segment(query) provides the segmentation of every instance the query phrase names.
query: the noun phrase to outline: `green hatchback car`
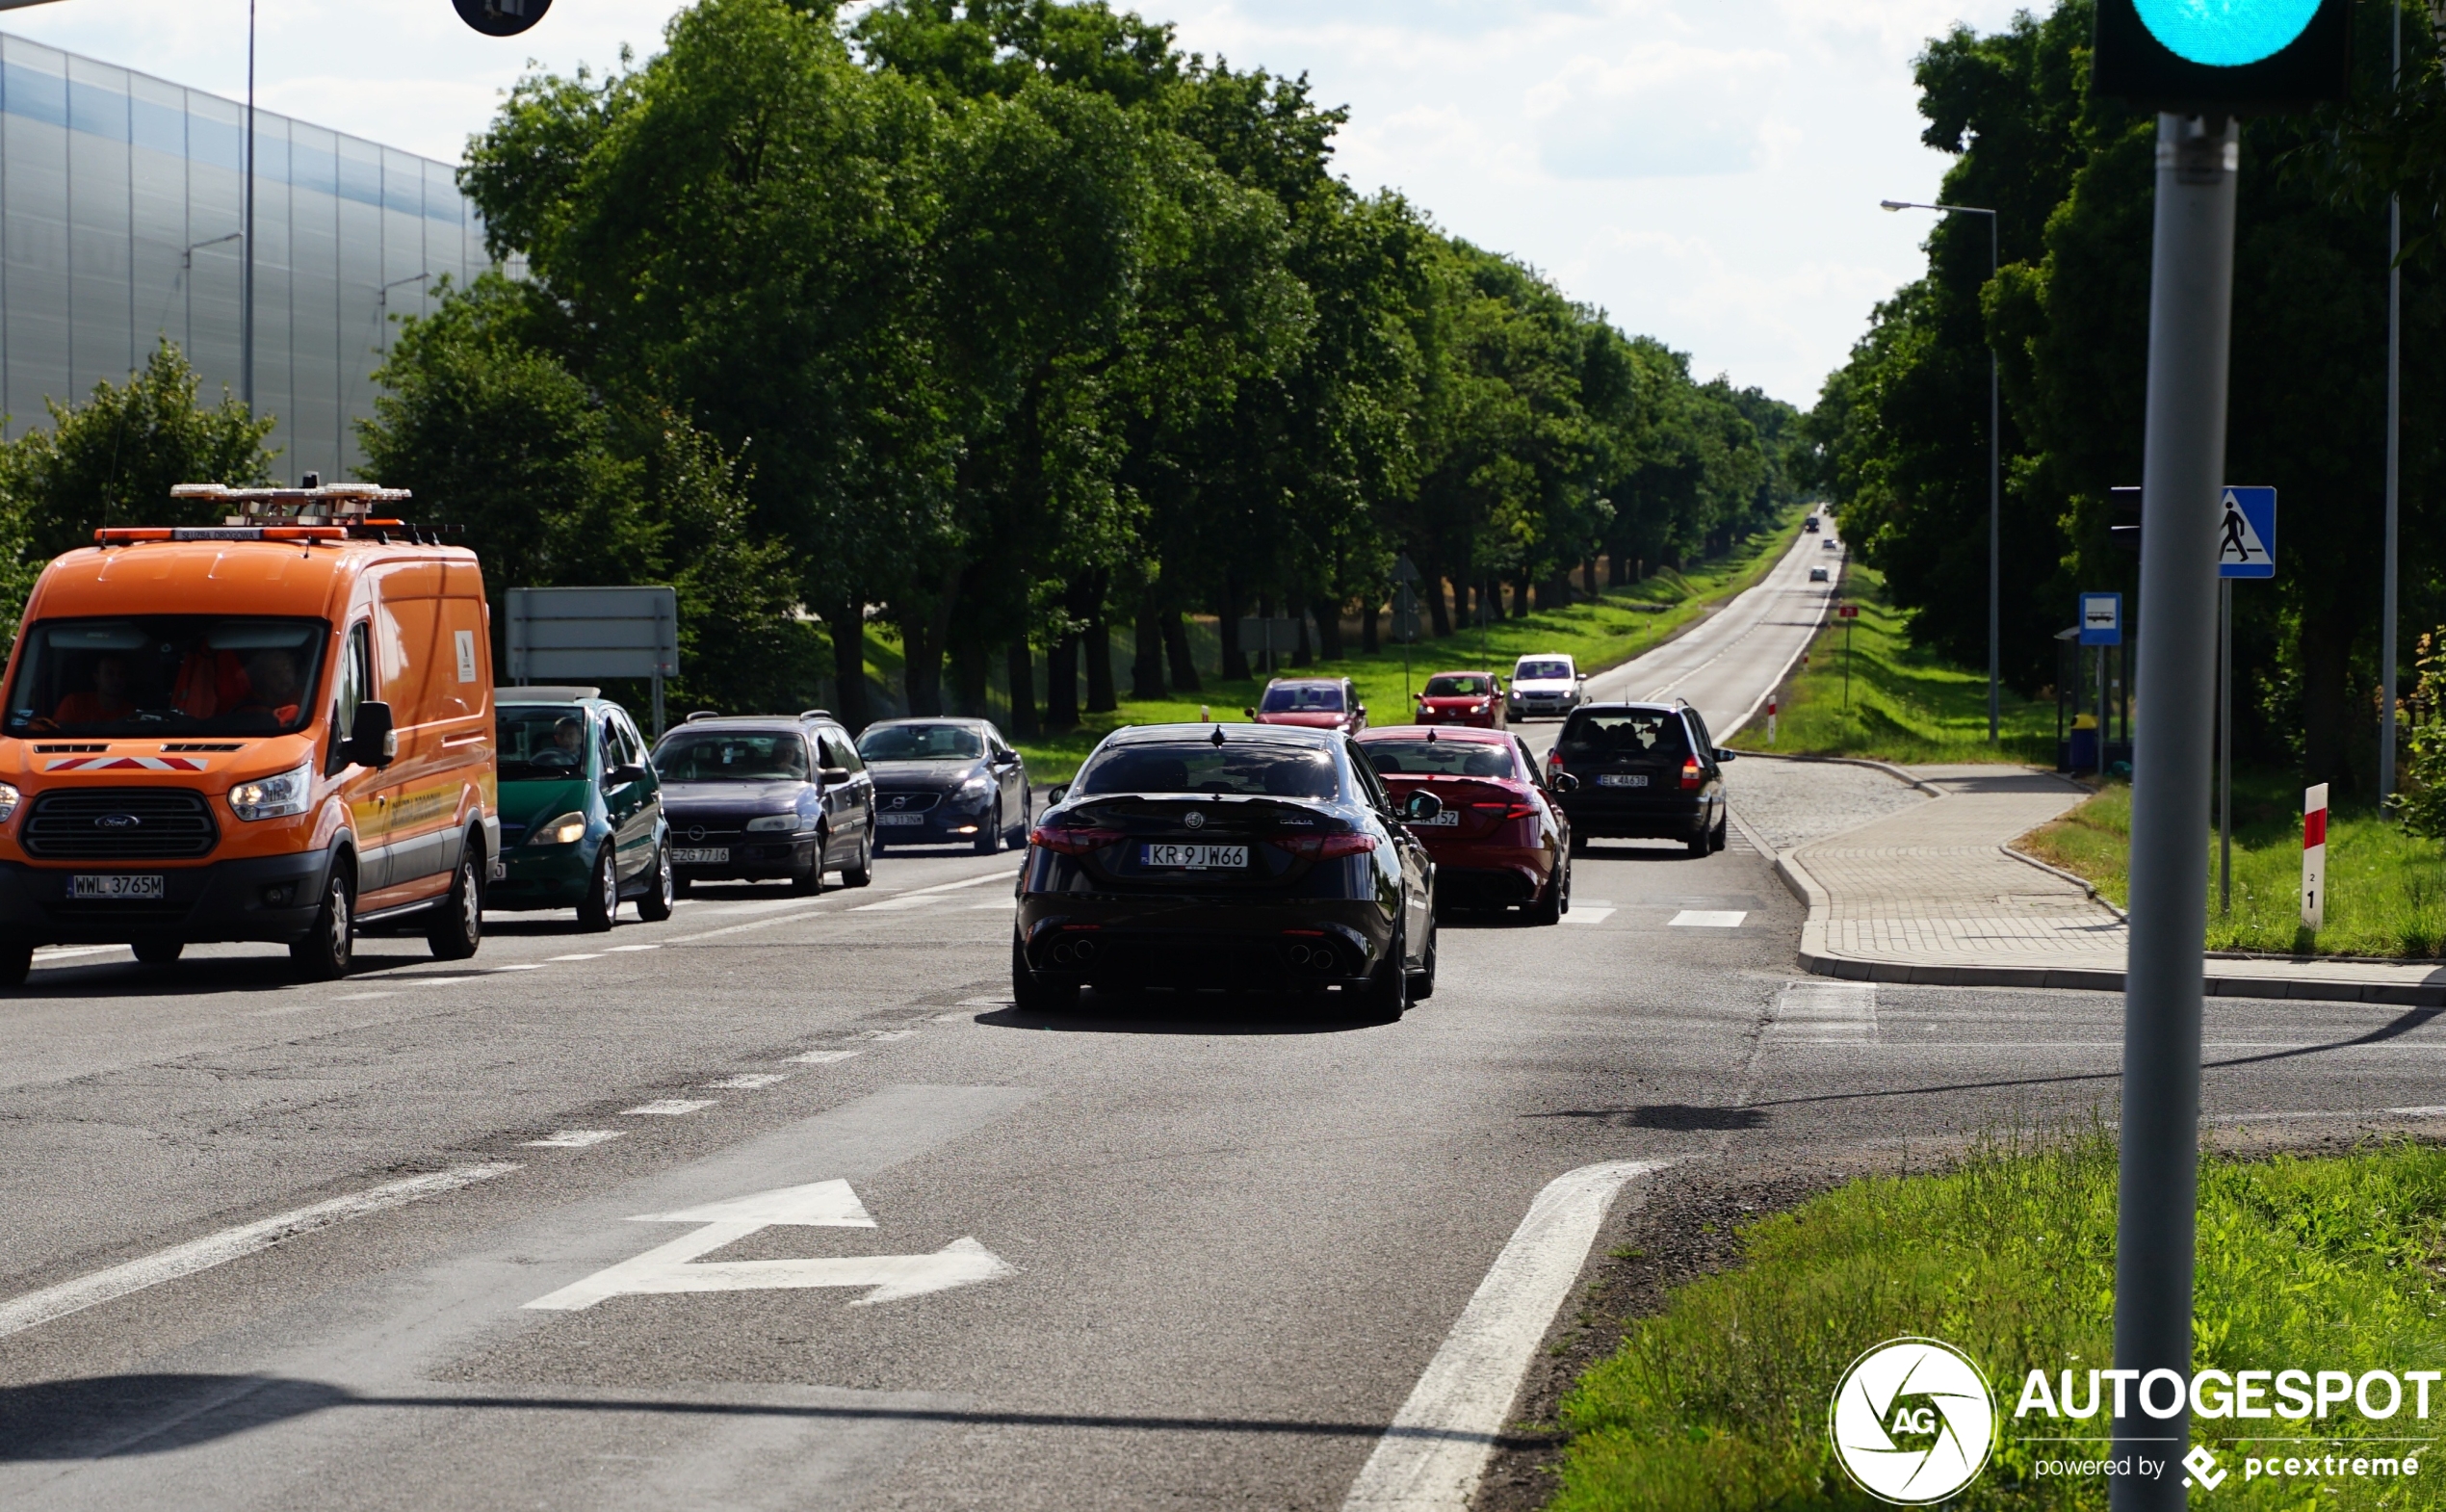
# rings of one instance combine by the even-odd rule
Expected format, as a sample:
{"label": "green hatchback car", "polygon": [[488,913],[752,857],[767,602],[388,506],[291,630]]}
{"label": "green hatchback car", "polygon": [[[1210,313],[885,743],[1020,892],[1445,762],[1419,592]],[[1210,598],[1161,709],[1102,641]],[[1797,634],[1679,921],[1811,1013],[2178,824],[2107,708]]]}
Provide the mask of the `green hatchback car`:
{"label": "green hatchback car", "polygon": [[485,909],[512,911],[575,908],[583,930],[610,930],[621,899],[635,899],[640,919],[657,923],[671,916],[676,884],[659,783],[642,741],[625,710],[587,687],[513,687],[496,692],[499,793],[505,874],[484,890]]}

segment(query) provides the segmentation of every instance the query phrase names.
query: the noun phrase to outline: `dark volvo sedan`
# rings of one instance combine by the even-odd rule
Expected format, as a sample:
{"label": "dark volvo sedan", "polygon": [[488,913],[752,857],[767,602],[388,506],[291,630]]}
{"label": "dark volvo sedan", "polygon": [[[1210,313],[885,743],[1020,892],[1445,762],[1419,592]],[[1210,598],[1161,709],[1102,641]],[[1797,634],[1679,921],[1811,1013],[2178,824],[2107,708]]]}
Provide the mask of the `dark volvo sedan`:
{"label": "dark volvo sedan", "polygon": [[1014,999],[1026,1010],[1071,1004],[1080,988],[1290,989],[1386,1022],[1433,992],[1436,965],[1433,862],[1404,822],[1431,821],[1442,807],[1433,794],[1413,795],[1401,812],[1350,739],[1333,730],[1198,724],[1128,728],[1105,739],[1033,831],[1020,887],[1013,961]]}
{"label": "dark volvo sedan", "polygon": [[1698,711],[1681,700],[1669,703],[1587,705],[1571,714],[1548,759],[1549,773],[1568,773],[1577,784],[1561,796],[1575,852],[1593,836],[1681,840],[1694,856],[1724,848],[1730,814],[1720,764],[1734,759],[1731,751],[1716,749]]}
{"label": "dark volvo sedan", "polygon": [[1026,763],[992,722],[983,719],[928,717],[889,720],[870,724],[858,738],[857,748],[874,782],[877,807],[876,849],[891,845],[966,844],[979,854],[1000,854],[1006,845],[1024,842],[1032,815]]}

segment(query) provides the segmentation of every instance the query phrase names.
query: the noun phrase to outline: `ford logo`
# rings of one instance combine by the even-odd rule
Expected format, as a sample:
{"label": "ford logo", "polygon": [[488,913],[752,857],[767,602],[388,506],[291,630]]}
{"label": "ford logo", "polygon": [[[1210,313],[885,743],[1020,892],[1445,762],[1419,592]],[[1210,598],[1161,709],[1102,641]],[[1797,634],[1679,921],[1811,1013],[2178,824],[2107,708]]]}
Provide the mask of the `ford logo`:
{"label": "ford logo", "polygon": [[98,827],[115,830],[123,830],[138,827],[142,821],[137,815],[122,813],[117,813],[98,817],[94,821]]}

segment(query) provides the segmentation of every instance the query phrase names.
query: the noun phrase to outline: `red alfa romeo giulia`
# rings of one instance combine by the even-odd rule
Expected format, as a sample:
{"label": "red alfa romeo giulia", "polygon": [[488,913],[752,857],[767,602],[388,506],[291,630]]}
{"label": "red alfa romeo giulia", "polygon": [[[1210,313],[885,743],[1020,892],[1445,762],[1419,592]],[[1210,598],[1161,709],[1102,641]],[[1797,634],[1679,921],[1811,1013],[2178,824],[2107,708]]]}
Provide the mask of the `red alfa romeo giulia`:
{"label": "red alfa romeo giulia", "polygon": [[1528,924],[1555,924],[1568,909],[1571,890],[1570,828],[1556,797],[1577,785],[1569,774],[1547,777],[1522,741],[1506,731],[1390,725],[1363,732],[1357,743],[1398,805],[1418,791],[1432,793],[1442,804],[1435,818],[1408,822],[1436,864],[1438,908],[1519,908]]}

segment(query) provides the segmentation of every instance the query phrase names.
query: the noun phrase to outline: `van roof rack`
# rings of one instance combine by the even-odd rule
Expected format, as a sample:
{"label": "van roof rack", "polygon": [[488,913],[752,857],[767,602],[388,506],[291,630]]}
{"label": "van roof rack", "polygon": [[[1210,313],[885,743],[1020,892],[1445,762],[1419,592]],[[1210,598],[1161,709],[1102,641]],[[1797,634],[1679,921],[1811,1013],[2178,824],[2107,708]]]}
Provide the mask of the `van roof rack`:
{"label": "van roof rack", "polygon": [[224,525],[234,527],[278,524],[300,525],[379,525],[401,530],[400,521],[373,519],[374,506],[410,503],[412,491],[361,483],[337,483],[294,487],[232,487],[219,483],[180,483],[170,489],[171,498],[225,504],[235,510],[224,517]]}

